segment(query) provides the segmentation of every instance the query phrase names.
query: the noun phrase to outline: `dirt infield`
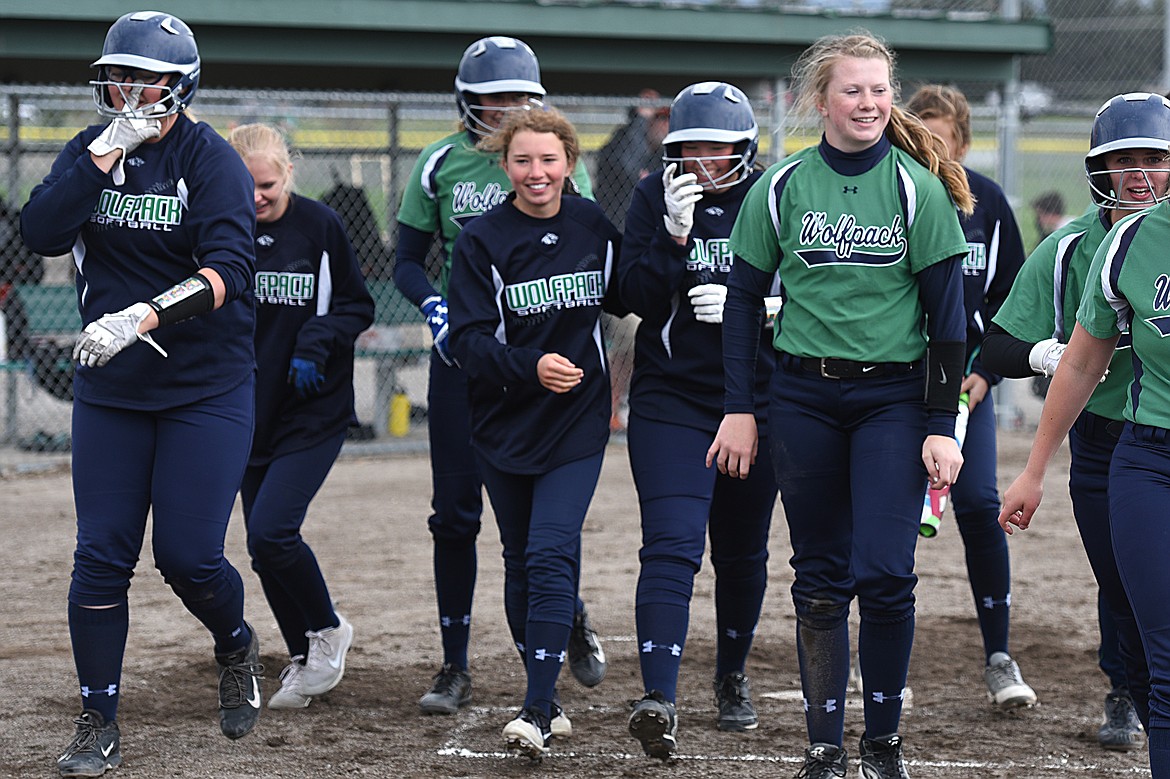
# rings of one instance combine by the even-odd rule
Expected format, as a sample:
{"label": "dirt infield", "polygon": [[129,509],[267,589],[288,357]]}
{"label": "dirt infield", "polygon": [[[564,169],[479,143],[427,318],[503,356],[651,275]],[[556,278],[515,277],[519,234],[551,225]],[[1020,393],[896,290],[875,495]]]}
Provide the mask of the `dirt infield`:
{"label": "dirt infield", "polygon": [[[679,757],[666,766],[643,756],[625,731],[629,700],[641,696],[632,617],[639,537],[637,509],[624,446],[612,446],[585,530],[582,591],[610,658],[609,676],[598,688],[585,690],[564,674],[560,691],[575,733],[538,767],[502,753],[499,732],[523,697],[523,671],[503,624],[501,548],[490,516],[483,534],[473,636],[475,701],[456,718],[424,717],[415,706],[440,660],[428,533],[429,467],[425,455],[343,459],[312,506],[306,530],[341,610],[354,624],[357,636],[343,684],[302,711],[265,711],[256,732],[236,743],[219,736],[215,711],[215,672],[209,639],[154,572],[148,544],[131,595],[131,627],[120,714],[125,762],[116,777],[282,777],[292,779],[344,776],[461,777],[792,777],[805,742],[794,647],[786,528],[778,505],[773,528],[770,587],[749,668],[762,725],[751,734],[724,734],[715,729],[710,681],[714,653],[713,582],[708,564],[699,577],[679,691]],[[988,706],[981,674],[981,648],[958,533],[948,515],[939,538],[920,542],[917,634],[910,676],[914,699],[902,725],[912,777],[1103,777],[1147,775],[1145,753],[1107,753],[1095,741],[1107,682],[1096,666],[1096,591],[1070,514],[1066,488],[1067,456],[1063,452],[1047,484],[1045,503],[1032,529],[1011,539],[1014,573],[1012,649],[1042,702],[1033,709],[1005,716]],[[0,777],[55,777],[53,759],[72,734],[77,697],[65,615],[74,526],[68,473],[5,479],[4,539],[0,546],[0,690]],[[228,552],[248,586],[247,614],[260,632],[269,695],[284,664],[278,632],[246,561],[241,521],[232,521]],[[1031,435],[1005,432],[1001,437],[1001,488],[1019,472]],[[861,726],[859,702],[851,701],[845,744],[854,753]]]}

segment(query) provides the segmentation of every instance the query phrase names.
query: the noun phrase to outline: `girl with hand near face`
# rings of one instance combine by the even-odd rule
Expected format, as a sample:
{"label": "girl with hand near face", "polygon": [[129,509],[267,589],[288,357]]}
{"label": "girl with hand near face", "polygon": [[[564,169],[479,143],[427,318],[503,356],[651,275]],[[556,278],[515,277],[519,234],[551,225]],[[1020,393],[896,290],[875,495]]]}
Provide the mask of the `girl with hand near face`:
{"label": "girl with hand near face", "polygon": [[494,509],[504,549],[506,614],[511,634],[527,665],[527,690],[520,714],[503,729],[508,748],[538,759],[544,755],[563,715],[555,688],[573,626],[581,551],[581,527],[597,481],[609,433],[610,401],[608,369],[599,321],[607,292],[620,241],[618,233],[595,202],[565,193],[566,181],[580,154],[573,126],[555,109],[536,109],[509,113],[500,130],[480,143],[486,151],[497,153],[513,190],[504,202],[464,227],[455,244],[449,287],[452,352],[468,376],[472,447]]}

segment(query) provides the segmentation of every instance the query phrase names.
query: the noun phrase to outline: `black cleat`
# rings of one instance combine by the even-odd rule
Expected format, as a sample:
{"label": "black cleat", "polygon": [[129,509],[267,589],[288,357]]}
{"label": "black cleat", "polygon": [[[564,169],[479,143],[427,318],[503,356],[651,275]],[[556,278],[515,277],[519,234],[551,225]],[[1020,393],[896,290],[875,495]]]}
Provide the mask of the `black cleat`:
{"label": "black cleat", "polygon": [[816,743],[805,749],[805,761],[799,772],[795,775],[795,779],[831,779],[847,776],[847,751],[841,747],[825,743]]}
{"label": "black cleat", "polygon": [[230,739],[241,738],[253,729],[259,718],[261,703],[261,693],[259,680],[263,672],[263,666],[259,661],[259,644],[256,632],[249,626],[252,636],[247,647],[228,654],[216,654],[216,661],[219,667],[218,697],[220,726],[223,734]]}
{"label": "black cleat", "polygon": [[108,770],[112,770],[120,765],[122,761],[120,753],[120,732],[116,721],[105,722],[101,714],[94,710],[86,709],[74,721],[77,726],[74,738],[57,759],[57,767],[61,777],[100,777]]}
{"label": "black cleat", "polygon": [[431,689],[419,700],[419,707],[423,713],[448,715],[457,713],[458,709],[472,700],[472,690],[471,677],[466,670],[455,668],[449,664],[444,664],[440,671],[434,675]]}
{"label": "black cleat", "polygon": [[887,736],[873,739],[862,737],[860,743],[860,779],[909,779],[903,758],[901,737],[895,733]]}
{"label": "black cleat", "polygon": [[743,732],[756,729],[759,721],[750,696],[750,686],[747,678],[742,672],[734,672],[714,681],[715,696],[718,709],[718,728],[723,731],[732,732]]}
{"label": "black cleat", "polygon": [[1142,747],[1145,742],[1145,733],[1136,712],[1132,698],[1127,689],[1113,689],[1106,697],[1104,706],[1105,720],[1098,733],[1099,744],[1105,749],[1121,751],[1130,751]]}
{"label": "black cleat", "polygon": [[640,700],[634,703],[628,726],[631,736],[640,742],[646,755],[667,761],[677,749],[677,719],[675,705],[667,701],[660,691],[654,690],[647,694]]}
{"label": "black cleat", "polygon": [[590,622],[587,613],[584,609],[575,615],[567,647],[570,670],[579,683],[590,688],[597,686],[604,679],[607,669],[606,657],[597,634]]}

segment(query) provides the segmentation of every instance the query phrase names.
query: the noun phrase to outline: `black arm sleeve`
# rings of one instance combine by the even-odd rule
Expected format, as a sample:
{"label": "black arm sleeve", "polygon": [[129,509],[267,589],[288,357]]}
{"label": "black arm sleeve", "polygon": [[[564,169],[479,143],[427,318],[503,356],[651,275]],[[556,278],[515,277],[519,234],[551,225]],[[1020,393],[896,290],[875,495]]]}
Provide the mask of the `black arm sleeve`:
{"label": "black arm sleeve", "polygon": [[425,268],[425,260],[434,236],[403,224],[399,223],[399,232],[395,252],[395,263],[393,273],[395,283],[401,293],[418,308],[426,298],[439,294],[428,278]]}
{"label": "black arm sleeve", "polygon": [[761,330],[764,297],[770,289],[773,275],[756,268],[737,256],[727,282],[728,295],[725,304],[722,331],[724,358],[725,388],[724,413],[756,413],[754,397],[756,358]]}
{"label": "black arm sleeve", "polygon": [[993,322],[988,329],[984,339],[982,351],[982,363],[996,373],[1008,378],[1028,378],[1036,375],[1029,363],[1029,354],[1034,344],[1016,338],[1001,327]]}

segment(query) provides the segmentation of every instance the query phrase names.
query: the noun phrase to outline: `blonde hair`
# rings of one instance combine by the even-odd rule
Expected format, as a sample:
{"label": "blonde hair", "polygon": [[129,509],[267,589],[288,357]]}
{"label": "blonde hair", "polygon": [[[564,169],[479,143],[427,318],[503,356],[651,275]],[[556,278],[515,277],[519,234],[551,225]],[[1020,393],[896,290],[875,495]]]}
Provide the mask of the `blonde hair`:
{"label": "blonde hair", "polygon": [[[797,90],[796,110],[806,115],[814,115],[816,107],[826,96],[836,63],[843,58],[880,59],[888,65],[893,98],[897,100],[899,87],[895,75],[895,54],[884,42],[866,31],[858,31],[846,34],[823,36],[801,54],[791,70]],[[940,178],[960,211],[969,216],[974,211],[974,201],[965,172],[960,163],[949,159],[945,143],[931,132],[918,118],[893,105],[885,133],[890,142],[911,155],[914,159]]]}
{"label": "blonde hair", "polygon": [[943,119],[953,122],[961,146],[970,146],[972,139],[970,106],[963,92],[952,86],[937,84],[927,84],[919,88],[907,102],[906,109],[922,120],[935,119]]}
{"label": "blonde hair", "polygon": [[275,128],[264,124],[255,123],[240,125],[231,130],[227,139],[229,143],[246,162],[254,157],[265,158],[278,170],[284,172],[286,179],[286,190],[293,190],[293,176],[291,167],[292,155],[285,137]]}
{"label": "blonde hair", "polygon": [[554,134],[563,144],[568,161],[567,170],[572,173],[580,156],[580,146],[576,131],[572,123],[558,110],[549,106],[537,108],[509,111],[501,125],[495,132],[479,141],[477,147],[487,152],[499,153],[502,158],[506,158],[508,149],[515,135],[522,131]]}

